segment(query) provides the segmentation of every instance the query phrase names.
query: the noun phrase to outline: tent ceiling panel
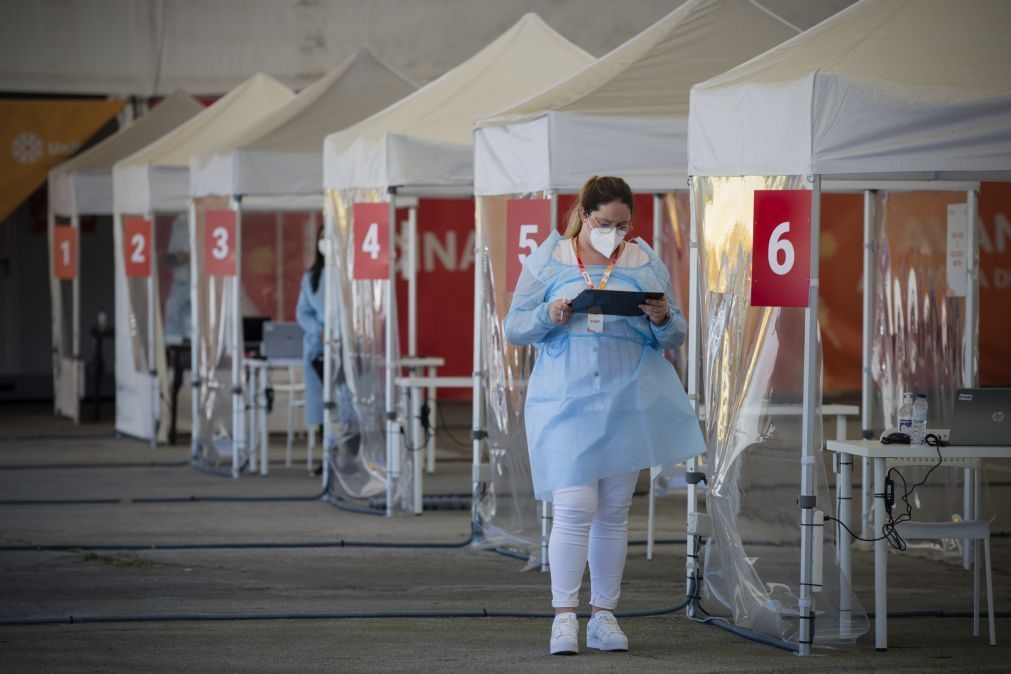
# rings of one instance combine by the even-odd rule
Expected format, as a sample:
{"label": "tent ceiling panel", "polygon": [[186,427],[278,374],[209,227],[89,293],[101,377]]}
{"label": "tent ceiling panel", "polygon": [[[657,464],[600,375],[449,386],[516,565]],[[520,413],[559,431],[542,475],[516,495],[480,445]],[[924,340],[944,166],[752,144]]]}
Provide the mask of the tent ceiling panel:
{"label": "tent ceiling panel", "polygon": [[350,58],[281,107],[219,144],[194,156],[191,163],[191,193],[197,196],[243,194],[294,194],[319,193],[322,188],[322,145],[327,134],[347,127],[399,100],[416,89],[414,85],[380,61],[368,49],[360,49]]}
{"label": "tent ceiling panel", "polygon": [[996,178],[1011,173],[1011,3],[1001,0],[975,0],[958,4],[942,0],[864,0],[761,56],[693,88],[691,100],[690,172],[695,175],[787,175],[820,174],[833,178],[859,177],[946,179]]}
{"label": "tent ceiling panel", "polygon": [[796,35],[798,30],[753,2],[738,0],[690,0],[646,30],[567,79],[506,110],[477,122],[479,138],[495,127],[523,124],[550,114],[551,147],[564,151],[551,153],[548,180],[537,185],[528,182],[532,174],[521,166],[527,157],[537,157],[545,151],[510,138],[510,132],[494,135],[505,142],[479,141],[476,193],[498,194],[547,189],[571,189],[592,173],[620,174],[635,182],[634,189],[665,190],[683,186],[687,162],[686,139],[689,92],[694,84],[721,73]]}
{"label": "tent ceiling panel", "polygon": [[112,168],[117,161],[132,154],[173,130],[202,111],[204,106],[183,91],[177,91],[133,122],[108,138],[50,171],[49,178],[50,208],[55,212],[66,215],[76,212],[80,214],[111,214],[113,210]]}
{"label": "tent ceiling panel", "polygon": [[[566,40],[534,14],[527,14],[510,29],[471,58],[406,98],[348,129],[327,137],[324,149],[324,183],[327,188],[381,187],[411,183],[468,185],[473,183],[473,125],[475,120],[522,100],[578,70],[592,61],[590,55]],[[426,164],[432,165],[430,173],[422,170]],[[411,154],[424,151],[424,155]]]}

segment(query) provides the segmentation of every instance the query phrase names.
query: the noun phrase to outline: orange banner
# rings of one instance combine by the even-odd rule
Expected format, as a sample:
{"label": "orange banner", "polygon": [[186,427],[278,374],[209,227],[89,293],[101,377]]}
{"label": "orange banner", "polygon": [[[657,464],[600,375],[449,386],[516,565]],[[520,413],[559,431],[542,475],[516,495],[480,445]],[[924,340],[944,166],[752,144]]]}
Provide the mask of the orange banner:
{"label": "orange banner", "polygon": [[71,157],[100,129],[121,111],[126,103],[121,101],[32,100],[0,100],[0,221],[4,220],[47,179],[49,169]]}

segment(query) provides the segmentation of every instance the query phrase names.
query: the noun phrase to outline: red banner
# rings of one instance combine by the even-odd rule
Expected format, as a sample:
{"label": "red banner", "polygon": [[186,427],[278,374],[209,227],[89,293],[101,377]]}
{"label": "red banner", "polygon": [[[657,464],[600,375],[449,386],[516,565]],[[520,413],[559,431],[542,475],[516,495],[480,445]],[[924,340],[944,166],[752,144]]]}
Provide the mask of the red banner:
{"label": "red banner", "polygon": [[550,200],[510,200],[507,204],[507,243],[508,249],[506,261],[506,292],[513,292],[525,261],[547,237],[551,230],[551,207]]}
{"label": "red banner", "polygon": [[221,210],[219,211],[207,211],[205,215],[204,271],[207,276],[215,276],[230,277],[236,275],[236,255],[235,246],[236,224],[236,212],[231,210]]}
{"label": "red banner", "polygon": [[354,248],[353,278],[357,280],[381,280],[389,278],[389,203],[354,203],[353,208],[354,222],[352,236],[352,244]]}
{"label": "red banner", "polygon": [[131,277],[147,277],[151,275],[152,233],[152,226],[149,220],[142,218],[126,218],[123,222],[124,259],[126,276]]}
{"label": "red banner", "polygon": [[77,264],[78,260],[77,251],[77,231],[70,225],[60,225],[53,228],[53,263],[54,277],[62,279],[74,279],[77,275]]}
{"label": "red banner", "polygon": [[751,306],[806,307],[809,301],[810,263],[810,230],[811,192],[806,190],[756,190],[754,194],[754,219],[751,298]]}

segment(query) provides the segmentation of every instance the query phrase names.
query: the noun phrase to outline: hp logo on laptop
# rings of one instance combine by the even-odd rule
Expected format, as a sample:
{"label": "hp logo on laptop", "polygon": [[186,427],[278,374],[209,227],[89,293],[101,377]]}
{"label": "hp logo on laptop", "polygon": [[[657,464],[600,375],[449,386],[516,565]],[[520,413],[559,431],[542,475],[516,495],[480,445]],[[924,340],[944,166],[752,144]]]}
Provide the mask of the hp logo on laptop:
{"label": "hp logo on laptop", "polygon": [[997,411],[993,413],[992,418],[993,421],[999,423],[1004,421],[1005,417],[1005,413],[1001,411]]}

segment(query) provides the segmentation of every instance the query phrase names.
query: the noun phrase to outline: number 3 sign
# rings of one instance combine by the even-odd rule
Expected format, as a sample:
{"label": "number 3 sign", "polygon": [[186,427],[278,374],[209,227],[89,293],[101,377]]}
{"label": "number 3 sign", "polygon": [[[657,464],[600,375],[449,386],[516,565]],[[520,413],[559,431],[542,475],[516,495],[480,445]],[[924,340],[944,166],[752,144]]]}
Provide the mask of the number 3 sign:
{"label": "number 3 sign", "polygon": [[506,293],[514,291],[525,261],[547,237],[551,233],[550,210],[550,200],[510,200],[507,204],[507,246],[506,269]]}
{"label": "number 3 sign", "polygon": [[123,222],[124,253],[125,271],[127,277],[148,277],[151,273],[151,233],[152,229],[150,220],[140,218],[127,218]]}
{"label": "number 3 sign", "polygon": [[354,257],[353,278],[357,280],[385,280],[389,278],[389,203],[354,203],[353,208],[354,225],[353,232]]}
{"label": "number 3 sign", "polygon": [[204,259],[204,273],[209,276],[236,276],[236,268],[235,238],[236,232],[236,212],[231,210],[222,210],[218,211],[206,211],[205,216]]}
{"label": "number 3 sign", "polygon": [[754,194],[754,218],[751,299],[751,306],[807,307],[809,303],[811,191],[806,190],[756,190]]}

